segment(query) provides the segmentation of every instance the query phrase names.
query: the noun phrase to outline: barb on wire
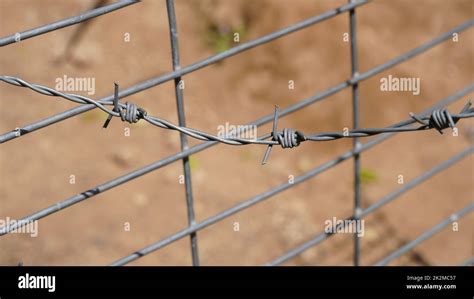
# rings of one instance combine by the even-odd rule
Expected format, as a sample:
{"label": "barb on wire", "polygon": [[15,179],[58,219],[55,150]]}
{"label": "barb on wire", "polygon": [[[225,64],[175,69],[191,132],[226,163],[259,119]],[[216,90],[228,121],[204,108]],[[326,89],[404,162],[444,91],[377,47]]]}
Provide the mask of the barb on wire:
{"label": "barb on wire", "polygon": [[[92,104],[109,115],[103,126],[106,129],[112,117],[120,117],[123,122],[135,123],[142,119],[155,126],[166,129],[176,130],[196,139],[206,141],[215,141],[230,145],[264,144],[268,146],[263,159],[262,164],[266,164],[273,145],[279,145],[283,148],[291,148],[299,146],[304,141],[326,141],[344,138],[366,137],[384,133],[399,132],[406,132],[435,129],[441,133],[446,128],[454,128],[456,123],[461,119],[474,117],[474,109],[470,108],[471,104],[469,100],[459,114],[450,114],[446,108],[434,110],[431,115],[419,116],[412,113],[409,114],[412,119],[409,123],[394,125],[382,128],[366,128],[350,130],[345,132],[325,132],[306,135],[301,132],[286,128],[281,131],[277,131],[277,124],[279,116],[279,108],[275,107],[272,133],[259,138],[251,139],[235,137],[235,134],[228,137],[222,137],[204,132],[196,129],[176,125],[163,119],[150,115],[142,108],[133,103],[128,102],[124,104],[119,102],[118,89],[118,84],[115,84],[115,94],[112,102],[109,101],[101,103],[92,99],[80,95],[64,93],[48,87],[36,84],[32,84],[18,78],[9,76],[0,76],[0,81],[17,86],[31,89],[41,94],[50,96],[61,97],[76,103],[83,104]],[[111,111],[106,105],[112,105],[115,107]],[[412,123],[420,123],[418,127],[411,126]],[[265,140],[271,137],[271,140]]]}
{"label": "barb on wire", "polygon": [[[273,123],[273,129],[271,135],[273,141],[277,142],[284,148],[290,148],[298,146],[302,142],[307,139],[301,131],[294,131],[293,129],[289,129],[285,128],[282,132],[277,132],[277,124],[279,116],[279,107],[275,105],[275,109]],[[269,144],[263,158],[262,165],[266,164],[270,153],[272,149],[273,144]]]}
{"label": "barb on wire", "polygon": [[[131,123],[137,123],[140,119],[144,119],[147,114],[145,110],[139,107],[132,103],[126,102],[124,107],[119,104],[119,85],[116,83],[114,83],[114,96],[113,103],[114,107],[112,111],[120,116],[121,120]],[[109,114],[102,128],[107,128],[113,116],[117,116],[112,114],[107,110]]]}
{"label": "barb on wire", "polygon": [[[118,92],[119,87],[117,83],[114,83],[114,98],[113,102],[114,106],[113,111],[115,112],[119,112],[119,107],[118,103],[119,99]],[[107,128],[113,116],[110,113],[103,126],[103,128]]]}

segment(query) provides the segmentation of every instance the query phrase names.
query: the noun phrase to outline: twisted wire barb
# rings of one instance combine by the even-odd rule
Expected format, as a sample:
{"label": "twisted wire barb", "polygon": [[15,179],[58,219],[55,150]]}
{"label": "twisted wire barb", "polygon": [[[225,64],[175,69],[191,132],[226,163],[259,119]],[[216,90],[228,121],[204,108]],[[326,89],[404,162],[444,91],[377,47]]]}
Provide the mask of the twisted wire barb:
{"label": "twisted wire barb", "polygon": [[[299,146],[303,141],[329,141],[344,138],[367,137],[379,134],[395,132],[408,132],[435,129],[442,134],[444,129],[449,128],[454,129],[457,122],[461,119],[474,117],[474,110],[471,106],[471,101],[468,101],[461,111],[457,114],[452,114],[445,108],[435,110],[429,115],[420,116],[413,113],[409,113],[410,117],[416,122],[420,124],[419,126],[411,126],[411,123],[402,125],[398,124],[381,128],[365,128],[350,130],[343,132],[323,132],[306,135],[300,131],[285,128],[281,131],[276,130],[279,116],[279,107],[275,107],[272,132],[261,137],[252,139],[235,137],[233,135],[242,133],[248,129],[240,129],[230,136],[222,137],[191,128],[177,125],[158,117],[149,115],[145,109],[139,107],[135,104],[130,102],[120,103],[118,93],[118,85],[115,83],[115,90],[113,102],[107,101],[102,103],[81,95],[65,93],[61,92],[49,87],[27,82],[19,78],[8,76],[0,76],[0,81],[16,86],[27,88],[44,95],[60,97],[79,104],[92,104],[109,115],[102,127],[106,128],[113,117],[120,117],[121,120],[130,123],[135,123],[142,119],[155,126],[166,129],[178,131],[196,139],[204,141],[215,141],[226,144],[231,145],[263,144],[268,146],[263,159],[262,164],[266,164],[273,145],[279,145],[283,148],[291,148]],[[106,108],[106,105],[114,105],[113,109]],[[271,140],[266,140],[271,136]]]}

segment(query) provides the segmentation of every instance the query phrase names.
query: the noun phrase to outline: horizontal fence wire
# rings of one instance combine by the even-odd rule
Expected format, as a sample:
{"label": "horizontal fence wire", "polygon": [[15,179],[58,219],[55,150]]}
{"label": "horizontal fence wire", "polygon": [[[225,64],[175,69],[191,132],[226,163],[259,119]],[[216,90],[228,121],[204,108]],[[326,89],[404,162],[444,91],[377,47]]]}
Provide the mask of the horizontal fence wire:
{"label": "horizontal fence wire", "polygon": [[[354,89],[361,82],[418,55],[450,38],[454,32],[458,34],[474,25],[474,18],[435,38],[409,51],[363,73],[352,72],[351,78],[322,92],[287,107],[280,112],[276,109],[274,115],[269,114],[246,125],[260,126],[273,120],[273,131],[251,142],[234,137],[224,138],[186,127],[182,121],[177,126],[157,117],[148,115],[146,111],[131,103],[122,104],[118,100],[172,80],[178,81],[183,76],[250,49],[326,20],[345,12],[354,13],[355,9],[369,2],[360,0],[339,7],[240,45],[187,66],[180,68],[175,62],[176,56],[173,56],[173,71],[132,86],[119,92],[96,101],[79,95],[64,94],[47,87],[30,83],[18,78],[7,76],[0,76],[1,81],[18,86],[26,87],[45,95],[58,96],[80,104],[76,107],[15,130],[6,133],[0,136],[0,144],[93,109],[97,107],[110,115],[105,127],[113,116],[120,117],[123,121],[134,122],[143,119],[158,127],[180,131],[182,136],[187,135],[206,142],[190,148],[182,147],[182,151],[124,175],[50,206],[22,219],[14,224],[0,228],[0,237],[33,221],[38,220],[122,184],[208,148],[219,143],[237,145],[253,143],[268,145],[264,160],[266,160],[272,145],[280,145],[285,148],[295,146],[304,141],[322,141],[343,138],[356,138],[382,134],[374,139],[351,150],[330,161],[311,170],[296,178],[293,184],[285,183],[240,203],[235,206],[197,223],[190,223],[189,227],[133,253],[113,263],[112,265],[124,265],[198,231],[227,217],[307,180],[376,145],[399,132],[432,129],[442,130],[449,127],[453,128],[459,119],[472,117],[473,110],[467,106],[458,114],[450,114],[444,107],[474,90],[474,85],[468,86],[417,115],[411,114],[411,118],[389,127],[365,129],[356,128],[346,134],[339,132],[328,132],[305,135],[300,132],[289,129],[277,130],[278,118],[295,112],[332,95],[350,86]],[[361,212],[360,217],[365,216],[422,182],[468,155],[473,153],[474,147],[470,147],[420,176],[407,184],[402,188],[388,195]],[[80,17],[74,17],[20,33],[21,40],[81,22]],[[319,235],[314,239],[292,250],[270,264],[279,264],[297,255],[331,235]],[[135,3],[138,1],[119,1],[113,4],[98,8],[80,15],[88,19]],[[0,39],[4,46],[18,40],[18,34]],[[351,36],[355,36],[355,24],[351,19]],[[170,15],[169,6],[172,1],[168,0],[168,18],[175,18],[174,13]],[[170,20],[170,32],[173,48],[173,27]],[[113,105],[115,109],[107,109],[105,105]],[[419,122],[419,127],[409,126]],[[179,105],[179,94],[177,100]]]}
{"label": "horizontal fence wire", "polygon": [[384,266],[388,264],[405,253],[409,251],[419,244],[423,242],[439,232],[446,227],[454,222],[458,221],[461,218],[474,210],[474,203],[472,203],[467,206],[461,210],[453,214],[449,217],[432,228],[428,230],[410,242],[396,250],[386,257],[375,263],[375,266]]}
{"label": "horizontal fence wire", "polygon": [[59,29],[80,23],[84,22],[91,19],[114,11],[128,6],[139,2],[141,0],[121,0],[114,3],[97,8],[78,15],[55,22],[41,26],[28,30],[21,32],[16,33],[12,35],[6,37],[0,38],[0,46],[4,46],[21,41]]}

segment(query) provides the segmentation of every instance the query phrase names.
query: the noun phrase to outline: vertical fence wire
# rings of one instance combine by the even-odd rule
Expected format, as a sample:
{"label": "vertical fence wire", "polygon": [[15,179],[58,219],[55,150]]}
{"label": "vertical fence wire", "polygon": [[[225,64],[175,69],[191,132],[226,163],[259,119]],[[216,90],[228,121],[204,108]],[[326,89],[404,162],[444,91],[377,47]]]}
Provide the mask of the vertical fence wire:
{"label": "vertical fence wire", "polygon": [[[360,163],[360,155],[359,150],[361,146],[359,138],[353,138],[354,162],[354,210],[355,220],[359,222],[359,216],[361,209]],[[354,8],[349,11],[350,35],[351,59],[351,70],[352,78],[356,78],[358,74],[358,62],[356,26],[356,12]],[[355,82],[352,86],[353,110],[353,129],[359,129],[359,83]],[[353,262],[356,267],[360,264],[360,238],[358,233],[354,233],[354,251]],[[355,0],[349,0],[349,3],[353,3]]]}
{"label": "vertical fence wire", "polygon": [[[178,71],[180,67],[179,44],[175,10],[173,0],[167,0],[166,2],[169,25],[170,39],[171,43],[172,57],[173,71]],[[190,156],[186,156],[182,158],[183,165],[186,201],[187,207],[188,225],[191,226],[195,224],[194,200],[193,197],[191,175],[190,162],[189,160]],[[183,91],[181,77],[174,78],[176,99],[178,115],[178,121],[180,126],[186,126],[185,116]],[[191,252],[193,266],[199,266],[199,260],[197,240],[197,233],[195,232],[190,234]],[[187,136],[180,131],[181,151],[189,149]]]}

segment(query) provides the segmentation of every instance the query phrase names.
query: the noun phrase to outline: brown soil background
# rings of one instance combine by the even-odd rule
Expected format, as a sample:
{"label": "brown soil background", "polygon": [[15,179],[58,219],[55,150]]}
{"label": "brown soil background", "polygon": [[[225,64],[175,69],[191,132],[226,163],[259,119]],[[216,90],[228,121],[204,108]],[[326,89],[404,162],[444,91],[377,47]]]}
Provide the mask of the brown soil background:
{"label": "brown soil background", "polygon": [[[179,151],[179,134],[139,123],[131,126],[131,137],[124,137],[122,129],[130,125],[114,119],[106,131],[101,128],[106,115],[95,110],[1,145],[0,153],[0,219],[22,217],[114,178]],[[348,31],[348,13],[329,20],[236,56],[185,77],[185,107],[188,126],[211,132],[224,123],[242,124],[272,112],[275,104],[285,107],[346,80],[350,74],[350,45],[342,40],[343,33]],[[177,179],[182,172],[181,162],[176,162],[39,221],[39,237],[11,233],[1,238],[0,265],[15,265],[21,260],[26,265],[106,265],[187,226],[184,188]],[[113,92],[113,82],[118,82],[124,88],[172,70],[165,0],[149,0],[95,19],[69,59],[63,59],[66,43],[78,27],[73,26],[1,48],[0,73],[19,77],[30,82],[54,87],[56,77],[96,77],[96,100]],[[353,210],[352,159],[306,182],[198,232],[201,265],[258,265],[268,262],[323,231],[325,219],[347,217]],[[241,147],[219,145],[193,156],[192,176],[196,215],[199,221],[287,181],[289,175],[297,176],[350,149],[352,144],[349,139],[323,143],[306,143],[293,150],[274,149],[268,166],[259,165],[266,147],[256,145]],[[473,29],[460,33],[458,42],[447,41],[423,54],[363,82],[360,86],[361,126],[380,127],[406,119],[410,111],[418,112],[473,82]],[[366,235],[362,240],[362,264],[370,265],[463,207],[473,199],[473,162],[470,156],[390,203],[365,220]],[[473,0],[407,0],[379,0],[357,9],[358,43],[361,71],[367,70],[409,50],[443,33],[473,17]],[[225,28],[245,24],[247,33],[244,42],[346,3],[342,1],[269,0],[247,1],[176,0],[182,65],[187,65],[216,53],[206,40],[210,23]],[[362,169],[376,174],[376,181],[362,185],[364,208],[399,187],[396,176],[403,174],[407,182],[472,144],[473,120],[466,120],[459,124],[460,136],[440,135],[434,131],[399,135],[362,154]],[[90,8],[95,1],[21,0],[0,0],[0,37],[77,14]],[[473,255],[473,234],[474,218],[472,214],[459,221],[459,231],[455,232],[449,227],[395,261],[392,265],[456,265]],[[0,84],[1,106],[0,132],[5,132],[75,106],[64,99],[46,97],[26,89]],[[281,120],[279,127],[297,128],[307,132],[340,130],[352,124],[351,91],[347,89]],[[285,265],[350,265],[352,261],[352,235],[341,233],[290,261]],[[173,82],[168,82],[125,99],[141,105],[152,114],[177,123]],[[191,265],[189,238],[184,238],[133,263],[137,265]],[[389,75],[421,78],[421,94],[415,97],[409,92],[380,92],[379,79]],[[448,107],[457,113],[469,96]],[[126,31],[132,36],[129,44],[122,41]],[[240,222],[240,232],[233,232],[233,222]],[[288,91],[288,80],[294,80],[296,88]],[[270,125],[259,128],[259,135],[269,131]],[[124,231],[124,222],[131,223],[131,232]],[[76,175],[76,184],[69,184],[70,174]]]}

